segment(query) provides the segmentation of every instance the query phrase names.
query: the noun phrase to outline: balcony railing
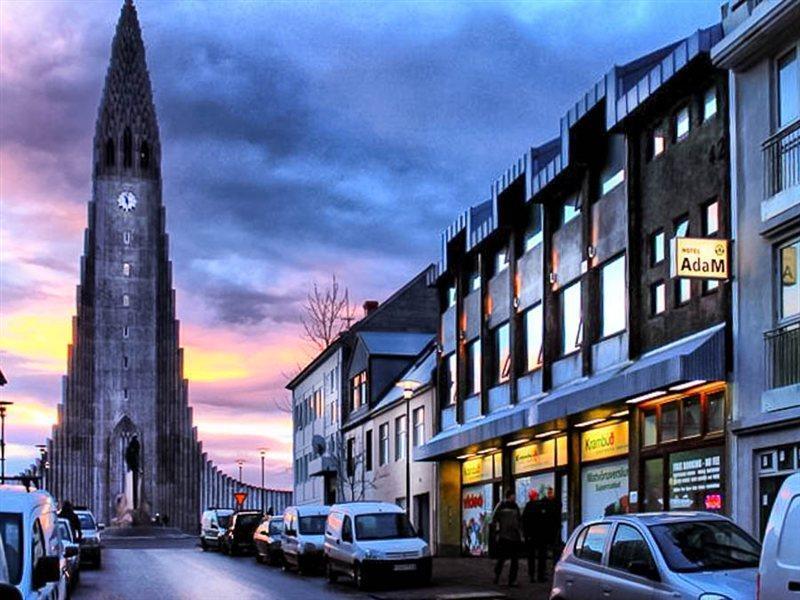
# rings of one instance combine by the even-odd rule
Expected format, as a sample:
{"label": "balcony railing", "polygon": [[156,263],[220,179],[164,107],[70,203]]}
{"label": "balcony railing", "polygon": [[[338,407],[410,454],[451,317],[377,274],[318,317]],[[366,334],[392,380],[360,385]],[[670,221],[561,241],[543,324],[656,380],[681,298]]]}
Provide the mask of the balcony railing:
{"label": "balcony railing", "polygon": [[782,387],[800,383],[800,322],[792,325],[765,332],[765,358],[766,388],[770,389]]}
{"label": "balcony railing", "polygon": [[765,199],[768,199],[782,191],[794,186],[800,185],[800,119],[769,138],[764,142],[762,147],[764,162]]}

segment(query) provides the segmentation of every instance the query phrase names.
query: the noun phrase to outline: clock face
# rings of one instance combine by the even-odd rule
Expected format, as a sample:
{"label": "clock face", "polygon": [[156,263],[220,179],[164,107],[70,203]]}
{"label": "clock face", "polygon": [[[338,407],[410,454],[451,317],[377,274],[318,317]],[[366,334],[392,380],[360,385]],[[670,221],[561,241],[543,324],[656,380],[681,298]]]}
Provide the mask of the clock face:
{"label": "clock face", "polygon": [[134,193],[130,191],[124,191],[117,197],[117,203],[119,208],[126,212],[129,212],[135,209],[137,203],[137,199]]}

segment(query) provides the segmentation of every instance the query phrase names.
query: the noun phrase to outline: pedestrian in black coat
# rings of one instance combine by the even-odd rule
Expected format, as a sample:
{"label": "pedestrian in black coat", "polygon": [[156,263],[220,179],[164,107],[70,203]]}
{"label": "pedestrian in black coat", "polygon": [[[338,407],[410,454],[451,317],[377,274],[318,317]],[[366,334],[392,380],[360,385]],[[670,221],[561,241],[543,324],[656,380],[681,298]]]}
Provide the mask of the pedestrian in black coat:
{"label": "pedestrian in black coat", "polygon": [[532,583],[537,579],[541,582],[546,580],[546,566],[549,534],[546,529],[547,507],[544,500],[539,498],[538,490],[532,489],[529,493],[529,500],[526,504],[522,515],[523,529],[525,536],[529,578]]}
{"label": "pedestrian in black coat", "polygon": [[499,583],[505,561],[510,559],[510,564],[508,586],[516,586],[519,553],[522,537],[519,508],[516,503],[516,497],[514,489],[509,489],[505,495],[505,499],[496,506],[492,514],[491,523],[495,529],[497,538],[497,558],[494,571],[495,575],[494,580],[495,584]]}

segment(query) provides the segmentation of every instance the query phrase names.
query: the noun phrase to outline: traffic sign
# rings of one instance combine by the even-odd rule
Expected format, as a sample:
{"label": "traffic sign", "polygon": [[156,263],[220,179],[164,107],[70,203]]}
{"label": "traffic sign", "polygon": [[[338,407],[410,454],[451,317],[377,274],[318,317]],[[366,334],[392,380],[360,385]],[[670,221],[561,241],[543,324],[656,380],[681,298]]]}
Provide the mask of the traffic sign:
{"label": "traffic sign", "polygon": [[242,507],[246,499],[248,494],[245,492],[234,492],[234,498],[237,504],[237,506]]}

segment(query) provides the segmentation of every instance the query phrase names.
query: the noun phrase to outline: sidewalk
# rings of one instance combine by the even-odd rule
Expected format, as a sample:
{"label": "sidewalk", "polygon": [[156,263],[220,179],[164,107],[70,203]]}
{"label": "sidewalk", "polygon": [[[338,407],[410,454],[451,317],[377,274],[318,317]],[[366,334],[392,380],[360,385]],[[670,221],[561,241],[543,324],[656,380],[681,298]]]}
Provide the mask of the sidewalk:
{"label": "sidewalk", "polygon": [[395,587],[373,592],[371,596],[378,600],[484,600],[498,599],[519,600],[548,600],[551,583],[529,583],[527,563],[524,559],[520,561],[518,580],[518,587],[511,588],[506,585],[509,566],[507,561],[499,585],[492,584],[494,561],[487,558],[433,558],[433,580],[431,586],[423,588],[418,587],[402,588]]}

